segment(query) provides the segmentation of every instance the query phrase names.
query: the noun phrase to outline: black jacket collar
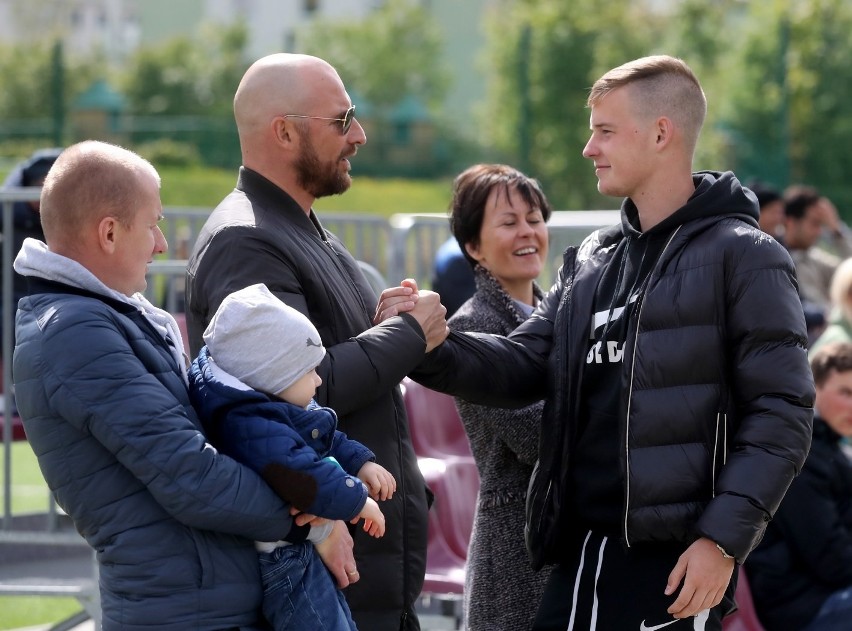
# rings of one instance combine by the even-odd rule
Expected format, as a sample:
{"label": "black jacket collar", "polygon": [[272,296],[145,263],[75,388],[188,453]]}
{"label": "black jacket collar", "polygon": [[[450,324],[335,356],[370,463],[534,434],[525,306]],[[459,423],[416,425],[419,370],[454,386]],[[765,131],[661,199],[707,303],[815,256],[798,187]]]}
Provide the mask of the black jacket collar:
{"label": "black jacket collar", "polygon": [[323,240],[327,240],[326,234],[312,208],[307,215],[299,204],[285,191],[259,173],[243,165],[240,169],[236,188],[254,200],[266,209],[272,209],[283,216],[288,220],[307,230],[317,231]]}

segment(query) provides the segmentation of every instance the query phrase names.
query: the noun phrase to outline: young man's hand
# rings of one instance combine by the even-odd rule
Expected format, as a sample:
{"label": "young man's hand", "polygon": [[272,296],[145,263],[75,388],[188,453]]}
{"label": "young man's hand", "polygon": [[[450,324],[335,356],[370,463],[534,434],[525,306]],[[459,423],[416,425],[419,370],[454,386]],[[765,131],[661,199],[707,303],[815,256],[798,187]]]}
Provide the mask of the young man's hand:
{"label": "young man's hand", "polygon": [[691,617],[720,603],[729,584],[735,565],[734,559],[724,557],[714,541],[701,537],[691,545],[680,557],[669,577],[665,591],[667,595],[672,595],[683,581],[683,585],[675,601],[666,611],[676,618]]}

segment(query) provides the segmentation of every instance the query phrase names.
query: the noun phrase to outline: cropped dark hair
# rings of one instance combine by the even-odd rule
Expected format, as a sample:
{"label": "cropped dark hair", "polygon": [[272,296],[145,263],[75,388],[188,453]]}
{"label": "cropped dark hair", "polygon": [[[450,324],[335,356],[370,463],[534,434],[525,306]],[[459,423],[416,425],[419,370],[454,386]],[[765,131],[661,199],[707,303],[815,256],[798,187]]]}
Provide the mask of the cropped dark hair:
{"label": "cropped dark hair", "polygon": [[768,183],[755,179],[753,179],[745,183],[745,187],[750,189],[756,195],[761,210],[767,205],[776,201],[783,200],[782,193]]}
{"label": "cropped dark hair", "polygon": [[818,349],[814,354],[810,362],[814,380],[816,386],[820,387],[824,385],[832,372],[843,373],[852,371],[852,344],[848,343],[835,343],[828,344]]}
{"label": "cropped dark hair", "polygon": [[542,190],[538,181],[525,175],[513,167],[501,164],[477,164],[467,169],[455,178],[453,189],[453,197],[450,207],[450,228],[470,266],[475,266],[476,262],[467,252],[465,245],[469,243],[478,244],[487,201],[492,191],[500,187],[507,196],[510,190],[515,190],[530,207],[541,211],[545,222],[551,217],[552,209]]}
{"label": "cropped dark hair", "polygon": [[785,216],[795,219],[802,219],[806,214],[808,209],[819,201],[820,195],[817,189],[809,186],[801,185],[794,185],[785,190],[784,196],[785,212]]}

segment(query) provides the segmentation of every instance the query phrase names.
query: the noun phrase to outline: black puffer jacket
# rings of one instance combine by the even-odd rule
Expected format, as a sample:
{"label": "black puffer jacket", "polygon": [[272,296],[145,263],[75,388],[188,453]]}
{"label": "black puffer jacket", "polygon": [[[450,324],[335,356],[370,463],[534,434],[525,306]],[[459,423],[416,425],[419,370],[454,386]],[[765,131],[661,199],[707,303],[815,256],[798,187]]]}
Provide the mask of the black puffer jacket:
{"label": "black puffer jacket", "polygon": [[[756,228],[757,206],[731,173],[696,173],[696,190],[687,205],[701,205],[704,215],[675,228],[630,319],[624,358],[620,469],[625,493],[622,533],[626,545],[649,541],[688,542],[705,535],[742,561],[757,544],[786,490],[803,463],[809,449],[814,390],[805,350],[806,332],[792,264],[784,248]],[[452,333],[448,341],[430,354],[413,377],[430,387],[490,405],[518,406],[546,396],[539,458],[527,498],[527,545],[535,566],[560,559],[561,536],[572,517],[564,507],[577,420],[580,386],[597,282],[618,241],[624,237],[620,226],[591,234],[580,248],[568,248],[557,281],[533,316],[507,338]],[[636,209],[626,199],[623,214]]]}
{"label": "black puffer jacket", "polygon": [[386,519],[386,535],[376,540],[359,529],[353,531],[356,558],[361,580],[344,591],[358,627],[372,631],[419,629],[413,605],[422,588],[425,572],[428,510],[425,484],[413,450],[404,406],[398,384],[423,357],[426,341],[416,320],[408,314],[387,319],[376,327],[370,321],[378,300],[354,259],[337,238],[325,231],[312,211],[309,217],[289,195],[257,173],[243,167],[237,187],[214,211],[200,233],[189,263],[187,285],[187,321],[191,348],[195,355],[203,344],[202,333],[225,296],[252,284],[263,283],[280,299],[307,316],[319,331],[327,353],[318,370],[323,382],[316,395],[317,402],[338,412],[340,430],[372,450],[378,462],[392,473],[399,486],[392,499],[380,503]]}

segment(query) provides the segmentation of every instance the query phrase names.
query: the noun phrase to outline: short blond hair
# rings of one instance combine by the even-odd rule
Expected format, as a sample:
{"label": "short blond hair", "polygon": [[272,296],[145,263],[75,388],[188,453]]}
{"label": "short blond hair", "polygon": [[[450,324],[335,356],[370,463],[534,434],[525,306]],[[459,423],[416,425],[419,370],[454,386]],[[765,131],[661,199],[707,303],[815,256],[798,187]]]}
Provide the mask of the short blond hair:
{"label": "short blond hair", "polygon": [[140,204],[140,175],[147,174],[153,176],[159,184],[160,178],[156,170],[147,160],[127,149],[100,141],[88,140],[68,147],[59,156],[45,179],[41,194],[41,220],[46,239],[49,244],[53,241],[69,242],[79,236],[86,226],[98,222],[105,217],[113,217],[127,227],[132,225]]}
{"label": "short blond hair", "polygon": [[830,297],[833,307],[842,311],[843,316],[848,322],[852,322],[852,258],[847,258],[838,265],[833,274],[830,287]]}
{"label": "short blond hair", "polygon": [[707,108],[706,97],[695,74],[683,60],[666,55],[656,55],[637,59],[610,70],[595,82],[588,97],[587,105],[592,108],[614,89],[630,85],[635,92],[631,102],[635,113],[644,118],[663,116],[671,118],[682,131],[689,148],[694,151],[706,114]]}

